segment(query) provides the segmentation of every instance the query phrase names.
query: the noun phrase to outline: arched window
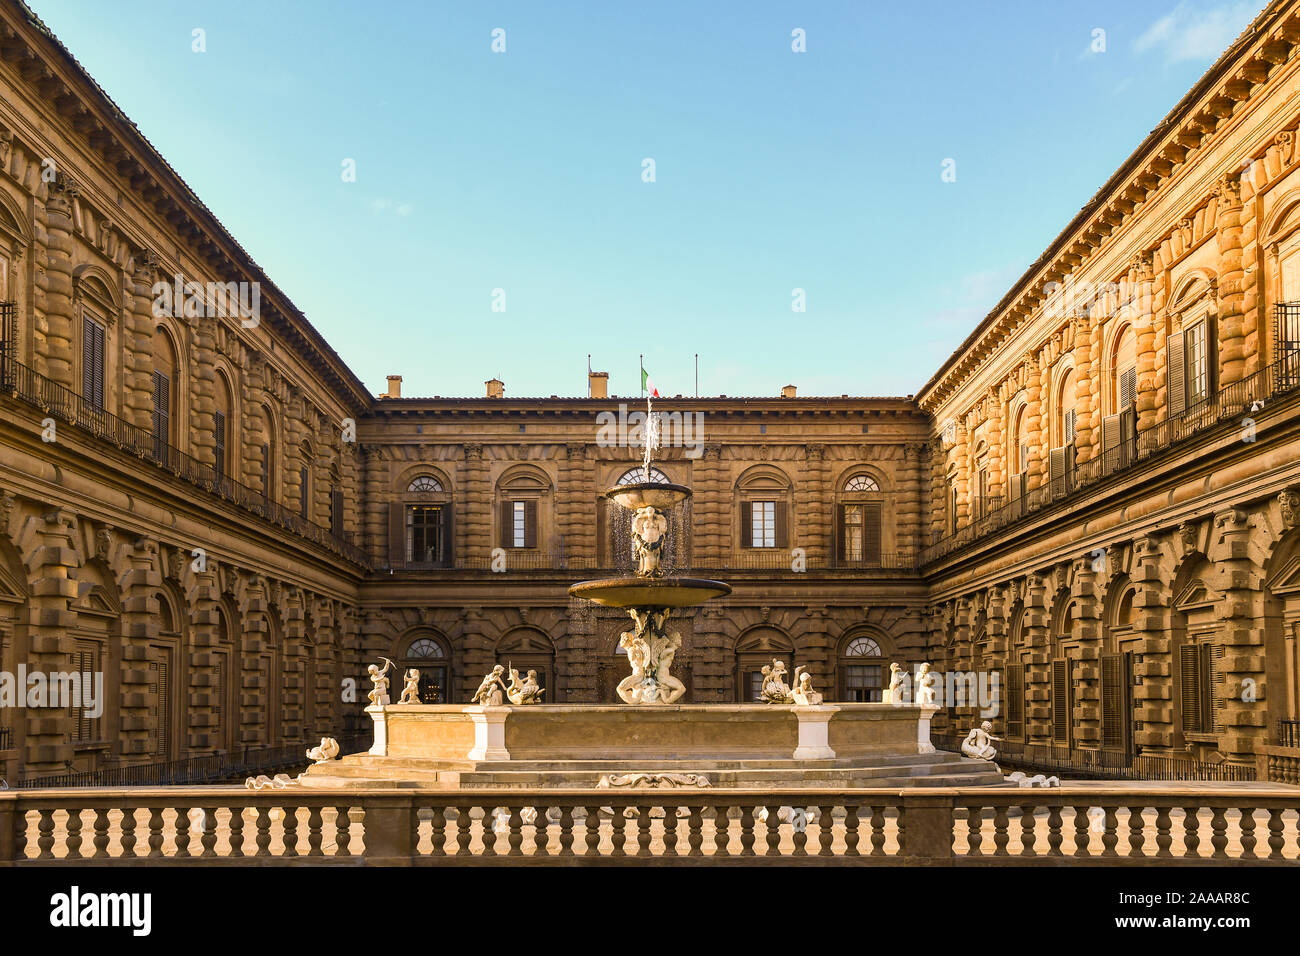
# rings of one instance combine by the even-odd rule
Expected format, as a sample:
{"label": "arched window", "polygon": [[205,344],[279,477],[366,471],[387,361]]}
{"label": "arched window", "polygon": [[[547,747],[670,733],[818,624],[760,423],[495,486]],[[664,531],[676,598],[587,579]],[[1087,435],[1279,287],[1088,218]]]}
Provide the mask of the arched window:
{"label": "arched window", "polygon": [[844,566],[879,566],[882,556],[882,543],[885,522],[884,499],[878,480],[874,476],[864,473],[857,473],[845,478],[838,495],[836,530],[836,551],[838,562]]}
{"label": "arched window", "polygon": [[454,537],[452,497],[444,480],[433,474],[425,472],[414,476],[397,488],[406,488],[398,500],[390,503],[390,566],[396,568],[404,567],[423,568],[451,567],[454,563]]}
{"label": "arched window", "polygon": [[1110,359],[1109,398],[1113,411],[1117,414],[1134,405],[1136,398],[1136,338],[1132,325],[1126,325],[1115,340]]}
{"label": "arched window", "polygon": [[1056,394],[1055,411],[1055,426],[1056,448],[1074,444],[1077,423],[1076,408],[1076,384],[1075,370],[1071,367],[1061,378]]}
{"label": "arched window", "polygon": [[644,466],[638,466],[625,472],[617,481],[618,485],[638,484],[647,483],[670,484],[670,480],[664,472],[652,466],[647,474]]}
{"label": "arched window", "polygon": [[406,671],[413,668],[419,671],[419,701],[425,704],[439,704],[450,703],[450,656],[446,645],[441,637],[427,630],[421,630],[407,637],[404,650],[399,652],[398,660],[402,673],[395,676],[393,685],[399,689],[392,697],[399,700]]}
{"label": "arched window", "polygon": [[871,636],[859,634],[848,638],[841,650],[838,670],[840,675],[840,699],[850,702],[878,702],[882,699],[885,665],[879,641]]}
{"label": "arched window", "polygon": [[170,336],[161,325],[155,329],[153,345],[152,402],[151,427],[154,449],[154,458],[161,463],[168,463],[170,446],[177,445],[173,433],[173,423],[176,419],[177,377],[177,355]]}
{"label": "arched window", "polygon": [[214,466],[219,476],[231,475],[233,470],[234,451],[237,443],[233,434],[232,396],[230,386],[224,374],[218,372],[216,376],[214,423]]}
{"label": "arched window", "polygon": [[275,427],[275,417],[270,407],[263,405],[262,410],[262,430],[260,453],[260,465],[262,492],[267,501],[275,500],[276,490]]}
{"label": "arched window", "polygon": [[410,492],[442,492],[443,488],[440,482],[434,477],[430,475],[420,475],[410,482],[407,489]]}
{"label": "arched window", "polygon": [[1168,309],[1169,314],[1177,317],[1177,330],[1169,334],[1166,340],[1167,386],[1168,417],[1173,418],[1195,408],[1208,399],[1217,385],[1218,357],[1215,329],[1218,320],[1216,291],[1209,275],[1194,271],[1178,283]]}

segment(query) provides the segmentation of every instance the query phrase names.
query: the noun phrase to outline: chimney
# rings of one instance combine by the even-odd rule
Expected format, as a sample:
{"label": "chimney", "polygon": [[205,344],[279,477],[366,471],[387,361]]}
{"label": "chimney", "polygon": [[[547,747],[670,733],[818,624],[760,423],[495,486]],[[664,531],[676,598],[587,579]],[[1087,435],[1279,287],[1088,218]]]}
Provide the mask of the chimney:
{"label": "chimney", "polygon": [[782,388],[781,394],[782,398],[795,398],[797,393],[797,387],[794,385],[787,385]]}
{"label": "chimney", "polygon": [[500,399],[504,397],[504,383],[500,380],[495,378],[485,382],[486,390],[486,397],[492,399]]}
{"label": "chimney", "polygon": [[609,372],[589,372],[589,397],[592,398],[604,399],[608,397],[608,384]]}
{"label": "chimney", "polygon": [[404,378],[400,375],[387,375],[388,390],[383,397],[390,398],[401,398],[401,384]]}

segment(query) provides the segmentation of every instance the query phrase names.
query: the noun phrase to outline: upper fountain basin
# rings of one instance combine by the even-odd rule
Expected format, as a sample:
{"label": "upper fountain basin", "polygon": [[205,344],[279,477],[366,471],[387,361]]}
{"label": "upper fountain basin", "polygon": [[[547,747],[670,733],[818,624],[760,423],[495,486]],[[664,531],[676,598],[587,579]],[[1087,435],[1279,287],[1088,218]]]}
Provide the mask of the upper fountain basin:
{"label": "upper fountain basin", "polygon": [[725,596],[731,592],[730,586],[719,581],[681,577],[656,578],[625,577],[585,581],[572,585],[568,591],[572,596],[586,599],[607,607],[624,608],[677,608],[694,606],[714,598]]}
{"label": "upper fountain basin", "polygon": [[663,511],[668,510],[691,496],[691,489],[682,485],[664,483],[642,482],[616,486],[606,491],[605,496],[624,508],[634,511],[647,506]]}

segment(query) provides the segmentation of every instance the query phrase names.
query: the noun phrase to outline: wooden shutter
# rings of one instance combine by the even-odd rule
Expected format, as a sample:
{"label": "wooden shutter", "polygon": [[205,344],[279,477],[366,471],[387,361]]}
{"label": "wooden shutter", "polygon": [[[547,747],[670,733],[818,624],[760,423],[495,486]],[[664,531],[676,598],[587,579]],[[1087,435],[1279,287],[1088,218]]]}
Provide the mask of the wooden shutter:
{"label": "wooden shutter", "polygon": [[1068,744],[1071,726],[1069,664],[1069,659],[1052,660],[1052,735],[1054,742]]}
{"label": "wooden shutter", "polygon": [[215,470],[219,476],[224,476],[226,471],[225,465],[226,461],[226,417],[223,412],[217,411],[214,414],[214,426],[215,446],[214,450],[215,460]]}
{"label": "wooden shutter", "polygon": [[1024,732],[1024,664],[1011,664],[1005,669],[1006,719],[1006,732],[1008,736],[1022,737]]}
{"label": "wooden shutter", "polygon": [[538,547],[538,501],[536,499],[524,501],[524,524],[525,528],[524,543],[525,548],[533,549]]}
{"label": "wooden shutter", "polygon": [[1136,368],[1130,368],[1123,371],[1120,376],[1119,389],[1119,406],[1121,410],[1129,408],[1135,404],[1136,392]]}
{"label": "wooden shutter", "polygon": [[168,665],[164,662],[150,662],[150,665],[156,710],[158,721],[154,755],[163,756],[167,755],[170,730],[170,695]]}
{"label": "wooden shutter", "polygon": [[105,360],[104,337],[104,328],[87,316],[83,316],[83,398],[97,408],[104,408],[104,368]]}
{"label": "wooden shutter", "polygon": [[863,517],[863,561],[869,564],[879,564],[881,559],[882,535],[882,505],[878,503],[868,503],[862,505]]}
{"label": "wooden shutter", "polygon": [[1184,345],[1184,332],[1179,332],[1168,336],[1166,351],[1167,373],[1167,417],[1172,418],[1182,414],[1186,409],[1186,367]]}
{"label": "wooden shutter", "polygon": [[269,443],[263,443],[261,447],[261,470],[262,492],[264,497],[270,500],[271,482],[271,453]]}
{"label": "wooden shutter", "polygon": [[1199,648],[1193,643],[1185,643],[1179,649],[1180,696],[1183,732],[1198,733],[1202,730],[1201,701],[1202,697],[1200,668],[1201,660]]}
{"label": "wooden shutter", "polygon": [[774,505],[774,546],[779,549],[789,548],[788,521],[788,503],[784,501],[776,501]]}
{"label": "wooden shutter", "polygon": [[1124,702],[1127,690],[1123,676],[1123,654],[1108,654],[1101,656],[1102,747],[1106,749],[1117,750],[1124,749]]}
{"label": "wooden shutter", "polygon": [[1009,503],[1019,500],[1023,495],[1023,491],[1024,473],[1018,473],[1011,476],[1008,483],[1007,495]]}
{"label": "wooden shutter", "polygon": [[1051,485],[1053,494],[1063,493],[1065,485],[1066,457],[1065,447],[1050,449],[1049,458],[1049,481]]}
{"label": "wooden shutter", "polygon": [[299,491],[300,499],[300,511],[303,518],[307,520],[310,516],[310,477],[308,467],[304,465],[300,469],[300,487]]}
{"label": "wooden shutter", "polygon": [[455,550],[454,527],[454,511],[452,505],[449,501],[440,508],[441,530],[439,553],[435,556],[437,561],[449,567],[453,566]]}
{"label": "wooden shutter", "polygon": [[1077,413],[1073,408],[1066,412],[1064,425],[1065,429],[1064,444],[1071,445],[1075,443],[1077,432]]}
{"label": "wooden shutter", "polygon": [[1123,442],[1120,415],[1117,414],[1103,417],[1102,427],[1103,470],[1107,472],[1112,471],[1120,467],[1122,463],[1121,459]]}
{"label": "wooden shutter", "polygon": [[513,502],[508,500],[500,502],[500,521],[499,544],[500,548],[509,548],[513,546]]}
{"label": "wooden shutter", "polygon": [[331,494],[331,533],[336,537],[342,537],[344,525],[344,497],[343,490],[339,488],[334,488]]}
{"label": "wooden shutter", "polygon": [[407,561],[406,516],[405,506],[399,502],[389,503],[389,568],[401,568],[406,566]]}
{"label": "wooden shutter", "polygon": [[847,505],[841,504],[836,507],[836,522],[835,526],[836,544],[836,550],[839,562],[845,561],[847,556]]}
{"label": "wooden shutter", "polygon": [[156,370],[152,374],[153,398],[152,423],[152,431],[155,442],[155,456],[161,458],[162,450],[159,446],[169,443],[170,431],[169,423],[170,413],[170,382],[167,375]]}
{"label": "wooden shutter", "polygon": [[610,559],[612,549],[608,537],[607,513],[609,505],[608,500],[602,494],[596,497],[596,527],[597,549],[597,560],[599,568],[609,567],[612,563]]}
{"label": "wooden shutter", "polygon": [[748,501],[742,501],[740,513],[741,516],[740,521],[741,526],[740,533],[741,547],[746,548],[753,547],[752,503]]}
{"label": "wooden shutter", "polygon": [[1226,684],[1222,660],[1226,649],[1222,644],[1208,644],[1202,644],[1202,679],[1206,689],[1206,697],[1203,724],[1208,732],[1217,732],[1221,730],[1220,716],[1225,703]]}

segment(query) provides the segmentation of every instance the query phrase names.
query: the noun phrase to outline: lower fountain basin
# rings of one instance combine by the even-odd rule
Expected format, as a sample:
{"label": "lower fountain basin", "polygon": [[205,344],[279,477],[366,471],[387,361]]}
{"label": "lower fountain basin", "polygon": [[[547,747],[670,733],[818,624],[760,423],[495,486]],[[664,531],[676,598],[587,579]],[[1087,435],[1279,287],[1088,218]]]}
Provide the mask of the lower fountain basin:
{"label": "lower fountain basin", "polygon": [[695,606],[709,600],[730,594],[732,589],[728,584],[719,581],[684,577],[648,578],[630,576],[578,582],[568,589],[571,596],[586,599],[606,607],[623,608],[678,608]]}

